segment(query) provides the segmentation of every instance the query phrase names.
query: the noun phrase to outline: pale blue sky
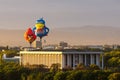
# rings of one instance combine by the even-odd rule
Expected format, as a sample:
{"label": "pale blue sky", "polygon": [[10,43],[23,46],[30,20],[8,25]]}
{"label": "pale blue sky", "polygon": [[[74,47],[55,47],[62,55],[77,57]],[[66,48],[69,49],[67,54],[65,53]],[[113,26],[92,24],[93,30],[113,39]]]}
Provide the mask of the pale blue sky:
{"label": "pale blue sky", "polygon": [[120,0],[0,0],[0,29],[26,29],[29,27],[34,27],[35,21],[41,17],[45,17],[44,18],[46,21],[46,26],[51,28],[64,27],[82,27],[87,25],[100,26],[105,26],[120,27]]}

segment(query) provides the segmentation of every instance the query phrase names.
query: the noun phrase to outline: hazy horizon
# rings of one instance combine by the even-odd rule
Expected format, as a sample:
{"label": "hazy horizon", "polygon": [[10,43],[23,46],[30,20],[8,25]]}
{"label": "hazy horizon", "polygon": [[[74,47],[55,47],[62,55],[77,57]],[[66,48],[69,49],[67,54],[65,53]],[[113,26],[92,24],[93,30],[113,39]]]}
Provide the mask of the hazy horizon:
{"label": "hazy horizon", "polygon": [[[119,36],[120,32],[120,28],[110,27],[100,26],[102,27],[89,26],[86,26],[82,27],[72,27],[68,29],[69,28],[58,28],[50,29],[50,34],[49,32],[48,36],[43,37],[43,45],[54,44],[59,44],[60,41],[63,41],[68,42],[69,45],[107,45],[105,44],[111,45],[116,44],[120,45],[120,38]],[[7,30],[3,29],[1,30],[0,28],[0,37],[2,37],[0,43],[0,47],[1,45],[18,46],[22,46],[24,47],[29,46],[29,43],[25,41],[24,37],[23,37],[25,30]],[[46,40],[46,43],[44,43],[44,40]],[[39,40],[39,38],[36,39]]]}

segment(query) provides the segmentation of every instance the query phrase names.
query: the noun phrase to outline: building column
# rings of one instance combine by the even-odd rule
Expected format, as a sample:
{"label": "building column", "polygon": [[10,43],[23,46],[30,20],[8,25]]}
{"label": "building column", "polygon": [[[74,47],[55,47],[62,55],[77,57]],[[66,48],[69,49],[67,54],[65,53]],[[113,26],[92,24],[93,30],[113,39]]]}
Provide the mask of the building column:
{"label": "building column", "polygon": [[65,66],[65,54],[62,54],[62,68],[66,67]]}
{"label": "building column", "polygon": [[90,64],[94,64],[94,63],[93,59],[94,61],[93,57],[94,58],[92,54],[90,54]]}
{"label": "building column", "polygon": [[62,61],[63,54],[59,54],[59,61],[61,65],[61,69],[64,67],[62,66],[63,64],[63,59]]}
{"label": "building column", "polygon": [[31,57],[32,61],[31,59],[31,65],[33,65],[34,61],[34,54],[31,54],[32,59]]}
{"label": "building column", "polygon": [[104,69],[104,57],[102,52],[102,69]]}
{"label": "building column", "polygon": [[73,70],[75,67],[75,55],[73,53]]}
{"label": "building column", "polygon": [[43,58],[44,58],[43,62],[44,60],[44,65],[46,65],[46,53]]}
{"label": "building column", "polygon": [[72,67],[71,64],[72,64],[71,59],[71,54],[69,54],[69,66]]}
{"label": "building column", "polygon": [[87,62],[86,58],[86,53],[85,56],[85,58],[84,59],[85,63],[84,63],[86,67],[87,63],[86,60]]}
{"label": "building column", "polygon": [[56,54],[56,63],[58,63],[59,57],[58,59],[58,54]]}
{"label": "building column", "polygon": [[67,66],[69,66],[69,54],[66,54],[67,58]]}
{"label": "building column", "polygon": [[46,54],[46,65],[48,65],[48,54]]}
{"label": "building column", "polygon": [[39,54],[37,54],[38,61],[38,65],[40,65],[39,60]]}
{"label": "building column", "polygon": [[93,58],[93,64],[96,64],[95,58],[96,60],[96,55],[94,53]]}
{"label": "building column", "polygon": [[100,68],[100,55],[98,54],[96,54],[96,66],[97,64]]}
{"label": "building column", "polygon": [[49,65],[49,69],[51,65],[51,54],[49,54],[49,60],[48,58],[49,62],[48,60]]}
{"label": "building column", "polygon": [[70,59],[68,58],[70,58],[68,53],[67,55],[67,66],[70,66]]}
{"label": "building column", "polygon": [[79,54],[79,64],[83,63],[83,55]]}

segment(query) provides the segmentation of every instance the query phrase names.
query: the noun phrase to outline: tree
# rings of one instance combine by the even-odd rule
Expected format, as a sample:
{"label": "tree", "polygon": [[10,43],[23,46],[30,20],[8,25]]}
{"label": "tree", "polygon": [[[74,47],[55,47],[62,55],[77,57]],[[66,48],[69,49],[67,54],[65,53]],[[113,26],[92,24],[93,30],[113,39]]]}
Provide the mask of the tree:
{"label": "tree", "polygon": [[113,68],[119,68],[120,66],[120,50],[112,50],[114,51],[106,52],[104,55],[104,59],[105,67],[108,68],[112,68],[112,70],[115,70]]}
{"label": "tree", "polygon": [[1,65],[3,61],[2,58],[3,54],[1,50],[0,53],[0,63]]}
{"label": "tree", "polygon": [[57,73],[55,72],[60,71],[60,66],[62,66],[58,63],[54,64],[52,64],[50,68],[50,72]]}
{"label": "tree", "polygon": [[36,80],[43,80],[44,76],[44,73],[43,72],[39,72],[36,77]]}
{"label": "tree", "polygon": [[27,74],[26,73],[22,73],[21,78],[21,80],[27,80]]}
{"label": "tree", "polygon": [[91,64],[89,67],[90,70],[100,70],[99,66],[98,66],[95,64]]}
{"label": "tree", "polygon": [[112,73],[114,74],[110,74],[108,77],[109,80],[120,80],[120,73]]}
{"label": "tree", "polygon": [[82,71],[73,71],[70,73],[71,74],[67,76],[66,79],[67,80],[81,80],[82,75]]}
{"label": "tree", "polygon": [[57,72],[54,77],[54,80],[66,80],[66,78],[68,74],[68,72],[64,72],[60,71],[62,72]]}
{"label": "tree", "polygon": [[31,73],[27,78],[27,80],[36,80],[36,74],[35,73]]}
{"label": "tree", "polygon": [[69,71],[73,70],[73,68],[69,66],[65,66],[62,70],[63,71]]}
{"label": "tree", "polygon": [[97,80],[108,80],[107,77],[112,73],[108,71],[103,70],[105,71],[99,70],[95,70],[94,72],[96,79]]}
{"label": "tree", "polygon": [[75,69],[76,70],[85,70],[87,68],[83,65],[85,64],[80,63],[82,64],[78,64]]}
{"label": "tree", "polygon": [[0,66],[0,80],[4,80],[4,76],[5,76],[3,71]]}
{"label": "tree", "polygon": [[49,72],[45,74],[43,80],[53,80],[54,74],[51,72]]}
{"label": "tree", "polygon": [[19,54],[16,53],[19,51],[15,50],[6,50],[5,49],[4,54],[6,54],[7,57],[13,57]]}

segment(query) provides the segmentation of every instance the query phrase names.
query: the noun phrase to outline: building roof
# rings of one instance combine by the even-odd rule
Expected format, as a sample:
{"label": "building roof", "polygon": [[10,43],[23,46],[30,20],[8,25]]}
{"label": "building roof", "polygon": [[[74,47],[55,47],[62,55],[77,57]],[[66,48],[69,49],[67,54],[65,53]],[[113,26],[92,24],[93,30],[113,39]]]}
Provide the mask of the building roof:
{"label": "building roof", "polygon": [[45,51],[41,50],[43,51],[20,51],[20,54],[102,54],[104,52],[100,51],[83,51],[69,50],[50,50],[52,51],[45,50],[47,51],[43,50]]}

